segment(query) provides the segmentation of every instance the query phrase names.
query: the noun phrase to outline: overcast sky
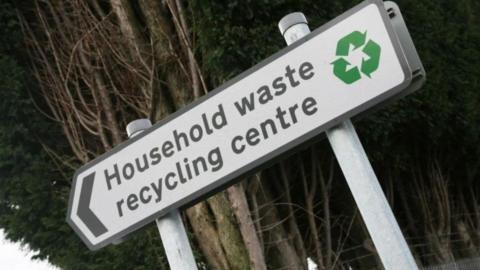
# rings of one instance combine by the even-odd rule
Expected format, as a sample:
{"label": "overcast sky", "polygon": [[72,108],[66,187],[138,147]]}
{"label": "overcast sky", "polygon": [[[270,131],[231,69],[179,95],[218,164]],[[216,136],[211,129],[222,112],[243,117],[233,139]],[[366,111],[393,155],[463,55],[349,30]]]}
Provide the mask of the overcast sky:
{"label": "overcast sky", "polygon": [[[37,260],[33,261],[30,258],[33,253],[22,249],[19,244],[12,243],[4,239],[4,235],[2,230],[0,230],[0,269],[17,270],[60,270],[52,266],[46,262]],[[308,257],[308,266],[309,270],[316,270],[317,268],[315,263]]]}
{"label": "overcast sky", "polygon": [[33,254],[27,250],[22,249],[19,244],[12,243],[4,239],[4,235],[2,230],[0,230],[0,269],[17,270],[58,270],[46,262],[37,260],[33,261],[30,258]]}

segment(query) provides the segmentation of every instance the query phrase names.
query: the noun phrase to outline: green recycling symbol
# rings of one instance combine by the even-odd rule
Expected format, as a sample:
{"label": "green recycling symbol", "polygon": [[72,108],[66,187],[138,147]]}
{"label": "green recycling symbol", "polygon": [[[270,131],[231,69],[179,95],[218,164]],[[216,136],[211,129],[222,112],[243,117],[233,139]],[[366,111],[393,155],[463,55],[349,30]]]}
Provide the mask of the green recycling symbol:
{"label": "green recycling symbol", "polygon": [[[372,73],[378,69],[381,51],[381,47],[374,41],[370,39],[366,43],[366,31],[362,33],[358,31],[354,31],[339,40],[337,44],[336,56],[340,58],[332,62],[334,75],[347,84],[351,84],[362,78],[361,73],[370,78]],[[367,57],[362,59],[360,70],[356,65],[352,68],[347,68],[350,64],[344,57],[349,55],[351,46],[353,46],[352,51],[363,47],[362,51]]]}

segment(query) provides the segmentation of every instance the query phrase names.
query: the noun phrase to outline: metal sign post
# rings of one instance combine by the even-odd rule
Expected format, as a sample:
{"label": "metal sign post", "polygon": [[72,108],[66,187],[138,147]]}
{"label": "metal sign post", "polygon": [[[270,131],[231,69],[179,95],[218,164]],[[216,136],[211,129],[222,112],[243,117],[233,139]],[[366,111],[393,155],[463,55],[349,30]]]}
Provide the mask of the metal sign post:
{"label": "metal sign post", "polygon": [[[351,121],[349,119],[336,126],[326,131],[327,136],[357,205],[363,219],[368,230],[385,269],[413,270],[418,268],[389,205]],[[302,13],[296,12],[285,16],[279,23],[279,28],[287,43],[289,45],[306,36],[310,33],[306,18]]]}
{"label": "metal sign post", "polygon": [[[171,269],[181,269],[196,270],[197,268],[193,254],[185,228],[179,211],[176,209],[163,216],[156,219],[156,224],[159,231],[164,249]],[[146,119],[139,119],[129,123],[127,126],[127,133],[130,139],[152,126],[150,120]]]}
{"label": "metal sign post", "polygon": [[[159,218],[155,219],[160,236],[162,239],[162,243],[171,269],[189,269],[196,270],[197,268],[190,243],[179,211],[176,209],[165,215]],[[144,131],[152,126],[152,123],[147,119],[138,119],[127,124],[127,133],[129,138],[132,138]]]}

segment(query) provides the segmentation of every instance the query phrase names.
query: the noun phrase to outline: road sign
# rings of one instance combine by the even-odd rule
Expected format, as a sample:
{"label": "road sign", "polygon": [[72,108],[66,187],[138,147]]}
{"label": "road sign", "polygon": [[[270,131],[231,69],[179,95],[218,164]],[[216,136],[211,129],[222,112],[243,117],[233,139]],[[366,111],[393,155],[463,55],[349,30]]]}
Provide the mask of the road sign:
{"label": "road sign", "polygon": [[69,223],[91,249],[97,249],[137,229],[172,210],[198,200],[254,171],[267,162],[284,154],[335,125],[399,94],[412,83],[412,71],[382,2],[370,0],[362,3],[316,30],[306,37],[272,56],[140,134],[94,160],[78,170],[74,176],[67,217]]}

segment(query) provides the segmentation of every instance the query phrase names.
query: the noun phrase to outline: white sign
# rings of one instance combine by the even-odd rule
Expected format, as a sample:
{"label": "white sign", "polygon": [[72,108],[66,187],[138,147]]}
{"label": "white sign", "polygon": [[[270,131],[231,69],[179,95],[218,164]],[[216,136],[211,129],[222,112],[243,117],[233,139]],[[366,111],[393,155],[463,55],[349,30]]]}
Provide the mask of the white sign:
{"label": "white sign", "polygon": [[411,83],[411,72],[381,1],[367,1],[316,30],[302,40],[274,55],[188,106],[78,170],[74,177],[67,220],[91,249],[97,249],[141,227],[171,210],[200,199],[244,176],[269,161],[283,154],[345,119],[353,116],[397,94]]}

